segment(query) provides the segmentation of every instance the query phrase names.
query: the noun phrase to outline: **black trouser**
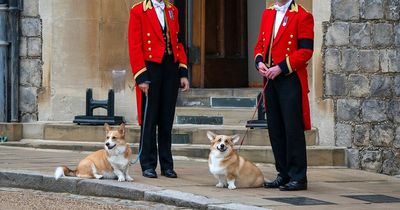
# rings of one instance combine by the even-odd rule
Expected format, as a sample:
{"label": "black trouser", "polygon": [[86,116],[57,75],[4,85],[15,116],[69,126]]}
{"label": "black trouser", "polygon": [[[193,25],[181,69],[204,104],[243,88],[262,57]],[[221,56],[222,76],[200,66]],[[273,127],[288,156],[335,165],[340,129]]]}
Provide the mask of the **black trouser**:
{"label": "black trouser", "polygon": [[[179,75],[178,64],[174,62],[173,56],[165,55],[161,64],[152,62],[146,62],[147,71],[151,81],[148,93],[148,104],[146,120],[146,124],[142,126],[141,135],[143,135],[143,148],[140,159],[142,170],[153,169],[157,168],[157,152],[158,152],[161,170],[173,169],[173,162],[171,148],[171,133],[174,119],[176,103],[179,86]],[[142,107],[142,116],[144,117],[146,98],[145,94],[143,94]],[[158,139],[156,136],[156,128],[158,128]],[[157,139],[158,141],[158,149],[157,146]]]}
{"label": "black trouser", "polygon": [[280,75],[274,80],[269,80],[266,90],[266,104],[268,129],[275,160],[276,169],[281,177],[295,181],[301,181],[306,179],[307,167],[306,148],[304,130],[304,126],[302,114],[302,95],[300,81],[297,74],[295,72],[287,76]]}

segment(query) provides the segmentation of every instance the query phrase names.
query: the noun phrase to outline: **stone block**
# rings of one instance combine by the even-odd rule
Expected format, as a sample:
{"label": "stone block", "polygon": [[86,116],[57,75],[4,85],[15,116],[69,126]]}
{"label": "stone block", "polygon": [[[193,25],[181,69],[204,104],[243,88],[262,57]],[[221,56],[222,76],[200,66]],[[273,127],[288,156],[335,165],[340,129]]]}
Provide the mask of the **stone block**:
{"label": "stone block", "polygon": [[370,88],[369,83],[369,79],[366,77],[368,76],[360,75],[350,75],[349,78],[349,85],[348,87],[349,91],[349,95],[355,97],[365,97],[369,95]]}
{"label": "stone block", "polygon": [[372,38],[371,34],[372,28],[370,23],[351,23],[350,26],[350,38],[351,44],[352,44],[358,47],[368,47],[372,46]]}
{"label": "stone block", "polygon": [[20,37],[20,42],[19,53],[20,57],[26,57],[27,55],[27,38],[23,37]]}
{"label": "stone block", "polygon": [[[400,175],[400,153],[395,154],[397,155],[393,154],[393,156],[385,160],[384,161],[382,167],[382,173],[385,174],[393,176],[396,175]],[[392,153],[391,150],[390,152]]]}
{"label": "stone block", "polygon": [[23,132],[23,125],[19,123],[0,123],[0,135],[5,136],[7,136],[9,142],[10,141],[20,141],[23,137],[22,138]]}
{"label": "stone block", "polygon": [[380,70],[379,66],[380,52],[377,50],[360,50],[359,54],[360,62],[359,60],[360,65],[360,69],[364,72],[376,72]]}
{"label": "stone block", "polygon": [[390,118],[394,123],[399,123],[400,125],[400,101],[398,100],[394,100],[389,103],[389,107],[388,114]]}
{"label": "stone block", "polygon": [[331,4],[332,10],[332,15],[334,19],[341,20],[358,20],[360,16],[360,6],[359,1],[338,0],[337,0],[332,0]]}
{"label": "stone block", "polygon": [[386,19],[389,20],[399,20],[400,18],[400,1],[398,0],[387,0],[387,7],[385,12],[386,14]]}
{"label": "stone block", "polygon": [[42,63],[40,59],[22,59],[20,62],[20,84],[28,86],[39,87],[41,86],[42,78]]}
{"label": "stone block", "polygon": [[385,124],[379,124],[381,125],[376,125],[372,126],[371,133],[371,141],[373,146],[380,147],[389,147],[393,141],[394,139],[394,132],[393,128],[389,125]]}
{"label": "stone block", "polygon": [[400,54],[400,52],[395,50],[392,50],[388,49],[390,50],[381,50],[380,53],[380,60],[381,64],[380,64],[382,72],[386,73],[389,72],[400,72],[400,59],[398,55]]}
{"label": "stone block", "polygon": [[0,171],[0,186],[5,187],[21,188],[38,190],[42,189],[43,177],[42,175],[26,172],[4,172]]}
{"label": "stone block", "polygon": [[393,45],[394,41],[394,36],[393,38],[394,33],[393,29],[393,25],[388,23],[378,23],[373,25],[373,42],[374,46],[379,47],[383,47],[381,46],[388,47],[392,45]]}
{"label": "stone block", "polygon": [[38,117],[37,113],[21,113],[21,122],[26,123],[36,122],[38,121]]}
{"label": "stone block", "polygon": [[105,197],[111,197],[123,199],[139,200],[143,200],[144,196],[144,192],[147,188],[143,185],[137,183],[133,184],[128,182],[120,182],[113,180],[96,180],[83,180],[78,182],[77,186],[77,190],[79,194],[84,195],[96,196]]}
{"label": "stone block", "polygon": [[22,36],[35,37],[40,36],[41,34],[41,23],[39,18],[22,18],[21,21],[21,32]]}
{"label": "stone block", "polygon": [[345,147],[351,147],[352,143],[352,127],[351,125],[338,123],[336,126],[336,146]]}
{"label": "stone block", "polygon": [[357,121],[361,118],[359,118],[360,110],[360,102],[359,100],[349,99],[339,99],[337,102],[337,120],[340,121]]}
{"label": "stone block", "polygon": [[163,191],[158,191],[154,192],[150,191],[146,191],[144,196],[144,200],[154,202],[160,202],[172,205],[184,207],[188,207],[196,209],[207,209],[207,206],[211,204],[216,204],[223,203],[222,201],[215,199],[204,197],[206,196],[195,195],[191,193],[181,192],[173,190],[161,190]]}
{"label": "stone block", "polygon": [[68,193],[77,194],[77,190],[76,188],[78,181],[83,180],[75,177],[61,177],[60,179],[56,180],[55,180],[54,176],[43,176],[43,180],[42,189],[40,190],[46,191],[64,193]]}
{"label": "stone block", "polygon": [[378,96],[383,97],[392,95],[391,94],[391,89],[393,85],[393,82],[391,77],[390,76],[378,75],[374,75],[370,77],[371,81],[370,90],[372,96]]}
{"label": "stone block", "polygon": [[359,146],[366,146],[369,144],[370,136],[370,129],[371,129],[369,125],[367,124],[363,125],[356,125],[354,131],[354,139],[353,141],[354,145]]}
{"label": "stone block", "polygon": [[362,156],[361,163],[361,168],[368,171],[375,172],[379,172],[381,171],[382,163],[382,152],[380,151],[366,150],[361,152],[361,158]]}
{"label": "stone block", "polygon": [[340,71],[340,62],[341,64],[340,57],[340,51],[337,49],[332,48],[328,48],[325,52],[325,70],[328,72],[336,73]]}
{"label": "stone block", "polygon": [[396,76],[394,79],[394,92],[396,96],[400,96],[400,76]]}
{"label": "stone block", "polygon": [[347,83],[347,79],[345,75],[335,74],[328,74],[327,73],[326,78],[325,94],[329,96],[343,96],[347,94],[346,83]]}
{"label": "stone block", "polygon": [[23,4],[23,10],[21,14],[24,16],[36,17],[39,16],[39,0],[25,0]]}
{"label": "stone block", "polygon": [[42,39],[40,38],[35,37],[33,38],[29,38],[28,41],[28,56],[37,57],[42,55]]}
{"label": "stone block", "polygon": [[393,144],[394,148],[399,149],[400,149],[400,126],[397,126],[396,131],[395,138],[393,142]]}
{"label": "stone block", "polygon": [[386,112],[387,108],[387,103],[383,101],[373,100],[366,100],[362,105],[362,117],[365,122],[380,122],[384,121],[388,119]]}
{"label": "stone block", "polygon": [[359,60],[360,62],[359,53],[360,51],[356,49],[346,49],[342,50],[342,63],[341,68],[342,66],[343,71],[348,72],[354,72],[359,70]]}
{"label": "stone block", "polygon": [[328,28],[326,35],[326,45],[329,46],[344,46],[349,44],[350,42],[350,36],[349,38],[350,29],[349,24],[344,22],[335,22],[329,27]]}
{"label": "stone block", "polygon": [[358,149],[346,149],[347,162],[347,166],[350,168],[356,169],[360,169],[360,154]]}
{"label": "stone block", "polygon": [[20,87],[19,92],[20,99],[19,102],[20,103],[19,106],[21,112],[25,112],[32,113],[37,112],[37,102],[38,92],[36,87]]}
{"label": "stone block", "polygon": [[400,24],[396,24],[398,25],[395,25],[394,32],[395,30],[395,45],[399,47],[400,45]]}
{"label": "stone block", "polygon": [[373,19],[383,19],[384,15],[384,9],[383,4],[384,4],[383,0],[360,0],[361,6],[361,18],[370,20]]}

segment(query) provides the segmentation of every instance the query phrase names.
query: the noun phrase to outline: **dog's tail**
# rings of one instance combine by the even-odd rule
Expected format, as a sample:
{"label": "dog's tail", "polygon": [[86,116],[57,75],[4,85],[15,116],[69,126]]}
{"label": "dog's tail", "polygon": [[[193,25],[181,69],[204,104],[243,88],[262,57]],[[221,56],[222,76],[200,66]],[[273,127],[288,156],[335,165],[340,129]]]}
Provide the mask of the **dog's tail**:
{"label": "dog's tail", "polygon": [[76,170],[72,170],[65,166],[61,167],[57,167],[55,171],[55,174],[54,175],[56,180],[60,178],[60,177],[67,176],[76,176]]}

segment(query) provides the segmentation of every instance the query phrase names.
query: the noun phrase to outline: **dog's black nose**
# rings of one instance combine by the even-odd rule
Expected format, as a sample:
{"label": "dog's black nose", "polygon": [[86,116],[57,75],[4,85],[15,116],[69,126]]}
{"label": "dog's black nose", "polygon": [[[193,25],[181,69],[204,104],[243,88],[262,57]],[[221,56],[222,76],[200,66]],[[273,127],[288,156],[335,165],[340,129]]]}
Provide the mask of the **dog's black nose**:
{"label": "dog's black nose", "polygon": [[221,148],[224,148],[225,145],[223,144],[221,144]]}
{"label": "dog's black nose", "polygon": [[106,145],[107,146],[111,145],[107,142]]}

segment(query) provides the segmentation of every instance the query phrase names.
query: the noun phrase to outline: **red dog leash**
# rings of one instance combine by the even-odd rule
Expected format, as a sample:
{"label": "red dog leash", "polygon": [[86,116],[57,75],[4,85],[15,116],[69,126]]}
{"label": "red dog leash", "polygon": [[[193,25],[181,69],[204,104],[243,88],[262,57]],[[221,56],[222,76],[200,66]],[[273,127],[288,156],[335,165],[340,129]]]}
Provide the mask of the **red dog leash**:
{"label": "red dog leash", "polygon": [[[254,120],[254,118],[256,114],[261,101],[264,101],[264,105],[265,103],[265,91],[268,84],[269,79],[267,79],[265,84],[262,90],[262,95],[259,101],[258,101],[252,116],[251,120]],[[250,128],[247,128],[245,134],[242,138],[238,151],[239,152],[240,152],[241,146],[242,146],[247,135]]]}

